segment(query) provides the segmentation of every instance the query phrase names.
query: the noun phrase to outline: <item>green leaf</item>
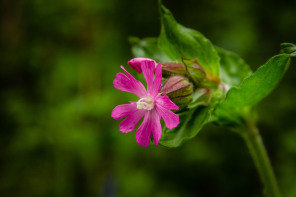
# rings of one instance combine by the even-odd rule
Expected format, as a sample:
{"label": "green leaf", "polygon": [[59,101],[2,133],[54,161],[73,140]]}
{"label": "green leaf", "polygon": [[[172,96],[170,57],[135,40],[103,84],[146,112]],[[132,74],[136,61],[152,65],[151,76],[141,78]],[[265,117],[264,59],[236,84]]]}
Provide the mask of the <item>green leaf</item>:
{"label": "green leaf", "polygon": [[252,74],[252,71],[247,63],[241,58],[236,54],[230,51],[228,51],[219,47],[215,47],[220,57],[220,70],[222,82],[230,86],[231,87],[237,87],[241,84],[244,79]]}
{"label": "green leaf", "polygon": [[[220,103],[217,107],[214,112],[215,122],[219,124],[233,128],[237,126],[240,127],[245,124],[244,120],[244,116],[252,112],[253,113],[251,106],[252,106],[259,102],[265,97],[274,89],[281,79],[288,68],[289,67],[290,59],[293,55],[293,50],[292,50],[295,45],[288,44],[286,45],[282,45],[282,52],[286,52],[288,54],[283,54],[277,55],[271,58],[263,65],[258,68],[257,71],[252,74],[243,81],[240,86],[236,87],[232,87],[228,92],[224,101]],[[222,55],[220,59],[223,59]]]}
{"label": "green leaf", "polygon": [[296,57],[296,45],[295,45],[291,43],[282,43],[281,46],[281,53],[284,53],[289,54],[294,57]]}
{"label": "green leaf", "polygon": [[213,116],[212,122],[221,126],[228,127],[232,129],[233,130],[238,127],[241,127],[245,125],[245,120],[244,118],[245,114],[251,113],[250,112],[250,107],[245,107],[240,110],[231,108],[230,107],[225,105],[223,103],[219,105],[218,105],[214,112],[212,118]]}
{"label": "green leaf", "polygon": [[129,40],[132,45],[132,52],[135,57],[144,57],[156,60],[158,62],[169,62],[172,60],[167,56],[159,49],[158,44],[158,38],[152,38],[154,37],[148,38],[140,39],[136,37],[130,37]]}
{"label": "green leaf", "polygon": [[212,109],[210,106],[200,106],[196,108],[195,109],[184,112],[179,115],[180,119],[180,123],[176,128],[172,129],[168,129],[165,127],[163,128],[163,132],[162,136],[160,140],[160,144],[161,144],[168,147],[176,147],[180,145],[185,141],[190,139],[196,136],[201,129],[209,120]]}
{"label": "green leaf", "polygon": [[160,37],[159,38],[159,43],[160,49],[174,61],[179,61],[183,58],[188,59],[197,58],[199,63],[205,70],[208,76],[220,79],[219,72],[219,57],[214,47],[209,40],[197,31],[187,28],[177,23],[174,18],[170,11],[160,4],[160,11],[162,24]]}
{"label": "green leaf", "polygon": [[276,86],[280,80],[283,76],[289,65],[290,59],[290,55],[284,54],[280,54],[282,55],[277,55],[273,57],[267,62],[259,68],[258,68],[256,72],[244,80],[239,88],[234,87],[229,90],[227,94],[226,98],[222,104],[230,108],[239,108],[247,106],[251,106],[257,103],[269,94]]}

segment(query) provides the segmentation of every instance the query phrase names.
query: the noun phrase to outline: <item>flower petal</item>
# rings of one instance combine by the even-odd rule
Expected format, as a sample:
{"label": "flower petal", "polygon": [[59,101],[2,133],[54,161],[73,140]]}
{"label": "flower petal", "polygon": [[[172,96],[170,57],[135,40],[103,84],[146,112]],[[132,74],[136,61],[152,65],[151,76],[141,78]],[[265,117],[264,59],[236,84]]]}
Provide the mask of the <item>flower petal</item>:
{"label": "flower petal", "polygon": [[122,121],[119,126],[119,130],[124,133],[127,133],[133,131],[140,120],[145,114],[146,112],[146,110],[139,110],[139,109],[135,111],[130,113],[127,118]]}
{"label": "flower petal", "polygon": [[[153,82],[155,67],[155,62],[152,60],[146,60],[142,62],[141,65],[144,76],[146,80],[147,86],[147,90],[149,94],[150,92],[150,94],[154,91],[152,91],[153,87]],[[153,96],[155,95],[150,95],[152,96]]]}
{"label": "flower petal", "polygon": [[132,93],[136,95],[140,98],[146,95],[146,90],[142,83],[134,78],[131,74],[126,71],[122,65],[121,67],[124,71],[126,75],[125,75],[122,73],[118,73],[116,76],[116,77],[113,82],[114,87],[122,91],[128,92]]}
{"label": "flower petal", "polygon": [[156,104],[163,107],[164,108],[168,109],[169,110],[179,110],[179,108],[176,104],[171,101],[167,95],[162,96],[158,95],[159,96],[155,97]]}
{"label": "flower petal", "polygon": [[165,95],[166,96],[158,96],[156,100],[156,109],[158,113],[163,119],[167,128],[171,129],[175,127],[179,124],[179,116],[169,110],[172,109],[178,110],[179,108]]}
{"label": "flower petal", "polygon": [[150,111],[149,111],[145,114],[143,122],[140,126],[136,132],[136,140],[138,144],[144,147],[148,146],[150,142],[151,138],[151,133],[153,134],[154,142],[156,146],[157,146],[162,134],[162,130],[160,122],[160,117],[157,111],[155,109]]}
{"label": "flower petal", "polygon": [[174,113],[171,111],[161,107],[158,107],[157,110],[159,114],[163,119],[167,128],[171,129],[177,127],[177,126],[179,123],[179,116]]}
{"label": "flower petal", "polygon": [[151,137],[151,123],[152,123],[150,119],[150,110],[149,112],[145,114],[144,119],[142,123],[138,129],[137,128],[136,135],[136,140],[138,144],[144,147],[147,147],[149,145]]}
{"label": "flower petal", "polygon": [[152,59],[140,57],[135,58],[131,59],[128,63],[131,68],[136,70],[138,73],[142,73],[141,63],[146,60],[150,60],[154,61]]}
{"label": "flower petal", "polygon": [[125,104],[119,105],[114,108],[112,112],[111,117],[115,119],[121,119],[127,116],[131,113],[132,113],[137,110],[137,106],[136,102],[130,102],[130,104]]}
{"label": "flower petal", "polygon": [[156,67],[154,80],[153,81],[153,85],[151,89],[152,92],[148,92],[153,95],[157,95],[159,92],[160,87],[162,82],[162,67],[160,63],[158,63]]}
{"label": "flower petal", "polygon": [[154,109],[151,115],[152,127],[152,132],[154,140],[155,145],[157,146],[162,134],[162,130],[160,122],[160,118],[161,118],[157,111],[155,110]]}

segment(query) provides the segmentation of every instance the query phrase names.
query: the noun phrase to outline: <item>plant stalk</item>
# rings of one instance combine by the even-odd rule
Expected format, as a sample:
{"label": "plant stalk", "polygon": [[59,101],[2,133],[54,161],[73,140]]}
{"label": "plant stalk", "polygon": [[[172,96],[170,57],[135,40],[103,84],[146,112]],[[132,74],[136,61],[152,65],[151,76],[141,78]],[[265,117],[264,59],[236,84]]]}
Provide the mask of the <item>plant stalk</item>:
{"label": "plant stalk", "polygon": [[254,161],[262,182],[265,188],[264,189],[264,193],[265,193],[267,197],[281,197],[281,195],[271,164],[263,143],[259,132],[254,122],[249,118],[247,120],[246,119],[248,128],[243,133],[243,137],[249,149]]}

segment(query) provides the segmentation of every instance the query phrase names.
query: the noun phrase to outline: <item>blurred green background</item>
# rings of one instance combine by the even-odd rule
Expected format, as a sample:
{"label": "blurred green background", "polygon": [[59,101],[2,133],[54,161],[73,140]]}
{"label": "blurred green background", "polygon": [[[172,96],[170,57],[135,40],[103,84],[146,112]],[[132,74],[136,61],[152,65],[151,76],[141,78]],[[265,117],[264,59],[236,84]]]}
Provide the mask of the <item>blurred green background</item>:
{"label": "blurred green background", "polygon": [[[243,141],[239,136],[224,129],[209,125],[200,132],[197,137],[178,148],[170,149],[160,146],[140,147],[135,140],[135,132],[123,134],[118,130],[119,121],[110,118],[112,109],[117,105],[125,103],[135,98],[128,94],[117,90],[113,87],[112,82],[121,65],[127,65],[127,61],[132,58],[128,37],[133,36],[141,37],[158,36],[160,29],[157,1],[153,0],[55,0],[51,1],[33,0],[5,0],[0,2],[0,46],[1,105],[0,160],[0,196],[25,197],[77,196],[130,197],[173,197],[177,196],[194,197],[262,196],[262,187],[250,156]],[[244,0],[199,0],[167,0],[163,3],[170,9],[181,24],[199,30],[215,44],[238,53],[255,69],[273,55],[278,54],[280,42],[296,42],[296,2],[292,0]],[[275,91],[258,105],[259,126],[278,179],[280,187],[285,197],[292,197],[296,196],[296,70],[296,61],[293,59],[290,69]]]}

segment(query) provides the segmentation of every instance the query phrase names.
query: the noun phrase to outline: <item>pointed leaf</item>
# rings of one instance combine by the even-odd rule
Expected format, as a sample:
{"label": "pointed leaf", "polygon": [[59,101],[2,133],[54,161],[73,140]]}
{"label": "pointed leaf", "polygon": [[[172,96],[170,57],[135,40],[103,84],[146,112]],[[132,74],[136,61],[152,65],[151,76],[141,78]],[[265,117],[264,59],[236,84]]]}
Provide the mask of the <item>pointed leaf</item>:
{"label": "pointed leaf", "polygon": [[174,61],[179,61],[183,58],[188,59],[197,58],[199,63],[205,70],[208,76],[210,77],[219,79],[219,57],[215,49],[209,40],[197,31],[187,28],[177,23],[174,18],[170,11],[160,4],[161,19],[162,23],[161,32],[159,39],[159,45],[162,51],[167,55]]}
{"label": "pointed leaf", "polygon": [[295,45],[291,43],[282,43],[281,46],[281,52],[284,53],[289,54],[294,57],[296,57],[296,45]]}
{"label": "pointed leaf", "polygon": [[246,106],[251,106],[257,103],[269,94],[276,86],[280,80],[283,76],[289,65],[290,55],[285,54],[281,54],[273,57],[267,62],[263,65],[254,73],[249,77],[244,80],[239,88],[231,88],[228,93],[225,100],[222,104],[232,108],[240,108]]}

